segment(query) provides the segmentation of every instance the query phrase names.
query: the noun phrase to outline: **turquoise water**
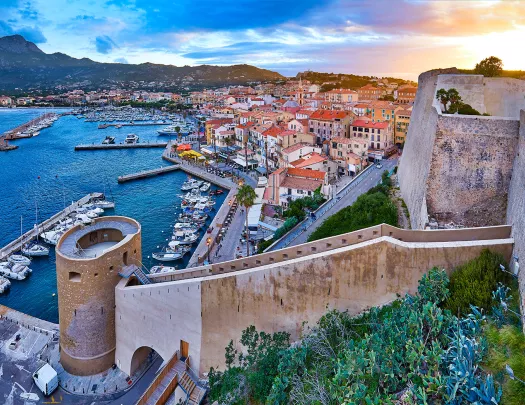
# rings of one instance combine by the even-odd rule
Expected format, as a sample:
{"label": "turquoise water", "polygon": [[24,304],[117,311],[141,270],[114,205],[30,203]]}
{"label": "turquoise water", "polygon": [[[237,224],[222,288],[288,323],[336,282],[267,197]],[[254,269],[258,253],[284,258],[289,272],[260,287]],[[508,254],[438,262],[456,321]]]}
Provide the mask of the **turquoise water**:
{"label": "turquoise water", "polygon": [[[116,208],[106,213],[129,216],[137,220],[142,224],[142,243],[144,264],[148,267],[157,263],[148,257],[160,246],[165,245],[179,211],[176,205],[180,204],[180,186],[187,177],[182,171],[122,184],[117,183],[118,176],[167,165],[161,158],[163,149],[138,149],[98,151],[74,151],[74,145],[85,143],[101,143],[106,135],[117,136],[116,143],[123,141],[129,132],[137,133],[141,141],[159,141],[156,132],[157,126],[97,129],[98,123],[86,123],[72,116],[65,116],[56,121],[52,127],[42,130],[38,137],[16,141],[17,150],[0,153],[0,246],[4,246],[20,235],[20,217],[23,216],[23,232],[29,230],[35,222],[35,200],[38,204],[39,221],[48,218],[74,201],[91,192],[104,192],[115,199]],[[54,251],[48,258],[35,258],[31,266],[33,274],[24,281],[12,280],[11,292],[0,296],[0,303],[34,316],[58,323],[57,295]],[[0,133],[17,126],[41,114],[43,110],[29,109],[0,109]],[[191,255],[187,254],[184,261],[172,263],[184,268]],[[217,197],[216,208],[220,207],[225,197]]]}

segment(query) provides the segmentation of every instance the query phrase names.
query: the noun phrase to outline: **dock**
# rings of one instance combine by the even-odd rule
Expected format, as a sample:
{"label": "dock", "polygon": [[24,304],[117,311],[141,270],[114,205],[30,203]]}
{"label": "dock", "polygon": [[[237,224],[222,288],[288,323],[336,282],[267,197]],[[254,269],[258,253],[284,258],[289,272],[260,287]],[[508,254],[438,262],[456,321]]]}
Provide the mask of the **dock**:
{"label": "dock", "polygon": [[165,148],[168,144],[165,142],[161,142],[157,143],[147,143],[125,144],[127,143],[119,144],[87,144],[79,145],[75,146],[74,151],[90,150],[97,150],[120,149],[131,149],[154,148]]}
{"label": "dock", "polygon": [[166,122],[160,123],[148,123],[140,122],[138,123],[119,123],[103,124],[99,124],[98,129],[105,129],[109,127],[115,127],[120,126],[118,127],[131,126],[149,126],[168,125],[172,125],[172,123],[164,123]]}
{"label": "dock", "polygon": [[45,113],[36,118],[33,119],[17,127],[7,131],[3,133],[0,137],[7,140],[11,140],[31,137],[30,135],[24,134],[24,131],[32,126],[37,125],[42,121],[46,119],[56,115],[57,114],[51,113]]}
{"label": "dock", "polygon": [[13,253],[19,251],[24,243],[26,243],[37,236],[38,233],[44,232],[55,226],[58,222],[62,220],[79,207],[90,202],[94,199],[100,199],[104,197],[104,193],[92,193],[83,197],[70,205],[50,218],[38,224],[36,228],[33,228],[7,245],[0,249],[0,260],[3,260]]}
{"label": "dock", "polygon": [[118,183],[122,183],[134,180],[150,177],[170,172],[175,171],[180,169],[180,165],[174,165],[172,166],[166,166],[154,169],[144,171],[132,174],[121,176],[118,177]]}

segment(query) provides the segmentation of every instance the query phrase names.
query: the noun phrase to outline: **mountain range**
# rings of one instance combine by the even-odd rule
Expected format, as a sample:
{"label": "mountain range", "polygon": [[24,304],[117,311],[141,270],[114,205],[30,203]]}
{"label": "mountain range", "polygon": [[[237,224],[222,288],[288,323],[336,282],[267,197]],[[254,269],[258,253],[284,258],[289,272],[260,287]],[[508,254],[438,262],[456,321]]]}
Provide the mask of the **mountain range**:
{"label": "mountain range", "polygon": [[171,90],[196,89],[205,87],[229,85],[241,85],[253,82],[282,81],[285,77],[276,72],[245,64],[226,66],[215,66],[209,65],[176,67],[178,66],[147,63],[140,64],[100,63],[87,58],[77,59],[61,53],[46,54],[33,43],[26,40],[20,35],[0,37],[0,92],[33,92],[75,89],[91,90],[118,87],[138,88],[153,90]]}

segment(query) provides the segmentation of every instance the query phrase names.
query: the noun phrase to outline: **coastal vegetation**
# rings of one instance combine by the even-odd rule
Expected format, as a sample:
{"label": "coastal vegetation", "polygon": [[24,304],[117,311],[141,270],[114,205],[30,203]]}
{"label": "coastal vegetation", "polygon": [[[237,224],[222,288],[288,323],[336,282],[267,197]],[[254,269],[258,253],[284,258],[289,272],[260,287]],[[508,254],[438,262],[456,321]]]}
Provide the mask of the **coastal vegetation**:
{"label": "coastal vegetation", "polygon": [[[248,225],[248,212],[250,207],[254,205],[257,196],[254,189],[250,185],[244,184],[238,188],[236,198],[239,204],[244,207],[245,211],[245,230],[247,237],[247,241],[248,239],[249,232]],[[249,256],[249,243],[246,243],[246,248],[247,250],[246,255]]]}
{"label": "coastal vegetation", "polygon": [[398,217],[397,206],[392,201],[389,195],[391,184],[391,180],[386,170],[382,176],[382,182],[377,186],[372,188],[366,193],[359,196],[355,202],[351,205],[342,209],[335,214],[327,218],[310,236],[308,241],[313,241],[324,238],[354,231],[383,223],[397,226],[398,222]]}
{"label": "coastal vegetation", "polygon": [[[305,325],[300,343],[290,345],[288,333],[258,333],[252,325],[244,331],[240,341],[243,347],[236,350],[232,340],[226,349],[226,369],[222,372],[210,369],[210,399],[221,404],[243,405],[254,404],[282,405],[287,404],[325,404],[330,405],[349,404],[439,404],[448,405],[471,404],[484,405],[501,403],[513,405],[521,403],[525,390],[522,384],[505,373],[505,365],[510,364],[517,378],[525,376],[525,339],[520,329],[519,308],[509,295],[516,285],[514,278],[509,281],[512,289],[500,283],[491,291],[492,283],[479,283],[480,293],[493,297],[486,310],[472,305],[468,310],[458,315],[447,309],[464,294],[463,286],[451,283],[445,270],[434,268],[420,280],[417,294],[400,297],[391,304],[371,310],[353,318],[348,312],[330,310],[314,325]],[[481,256],[456,270],[460,277],[469,277],[473,269],[484,265],[486,270],[497,272],[502,259],[500,255],[485,250]],[[516,310],[516,316],[505,308]]]}
{"label": "coastal vegetation", "polygon": [[[442,88],[437,91],[436,95],[436,99],[438,99],[443,106],[443,112],[447,114],[454,114],[456,113],[462,115],[481,115],[481,113],[475,109],[470,105],[463,102],[461,97],[457,89],[453,88],[446,90]],[[488,115],[487,113],[482,115]]]}

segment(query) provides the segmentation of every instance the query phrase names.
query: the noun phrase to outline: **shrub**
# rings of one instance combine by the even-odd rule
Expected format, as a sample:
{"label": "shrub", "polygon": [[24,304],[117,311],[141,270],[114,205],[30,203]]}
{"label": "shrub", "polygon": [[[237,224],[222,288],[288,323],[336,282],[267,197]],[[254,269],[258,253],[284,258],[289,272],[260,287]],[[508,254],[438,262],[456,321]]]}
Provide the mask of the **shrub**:
{"label": "shrub", "polygon": [[470,312],[470,305],[474,305],[485,310],[490,310],[493,304],[492,293],[497,287],[498,283],[502,282],[510,285],[513,281],[510,275],[501,271],[500,264],[507,265],[504,259],[500,254],[484,249],[479,257],[457,268],[452,274],[450,278],[450,297],[444,302],[444,307],[455,314],[465,314]]}
{"label": "shrub", "polygon": [[275,239],[276,240],[280,238],[292,229],[299,221],[296,217],[291,217],[286,220],[282,226],[277,229],[274,235],[273,239]]}

